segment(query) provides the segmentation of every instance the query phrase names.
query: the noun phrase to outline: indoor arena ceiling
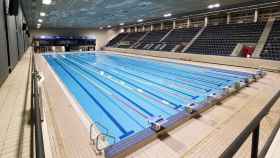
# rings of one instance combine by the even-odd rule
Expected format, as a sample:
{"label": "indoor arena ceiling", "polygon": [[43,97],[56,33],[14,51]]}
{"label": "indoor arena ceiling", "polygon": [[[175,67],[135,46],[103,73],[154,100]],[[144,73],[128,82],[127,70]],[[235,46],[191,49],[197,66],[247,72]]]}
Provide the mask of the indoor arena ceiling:
{"label": "indoor arena ceiling", "polygon": [[[253,0],[52,0],[51,5],[43,5],[41,0],[22,0],[23,9],[29,23],[32,27],[36,26],[40,18],[43,20],[42,27],[47,28],[85,28],[102,27],[110,25],[118,25],[121,23],[126,23],[137,22],[137,19],[145,19],[161,17],[167,13],[178,14],[207,9],[207,6],[211,4],[219,3],[222,7],[234,4],[251,1]],[[46,17],[40,17],[40,12],[46,12]]]}

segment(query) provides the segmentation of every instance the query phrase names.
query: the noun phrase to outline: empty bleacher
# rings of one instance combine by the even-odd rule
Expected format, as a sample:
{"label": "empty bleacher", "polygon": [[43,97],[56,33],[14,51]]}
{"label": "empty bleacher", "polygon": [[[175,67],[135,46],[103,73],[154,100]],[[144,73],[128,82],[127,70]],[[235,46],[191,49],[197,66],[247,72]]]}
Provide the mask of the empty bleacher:
{"label": "empty bleacher", "polygon": [[176,29],[172,30],[172,31],[162,42],[166,44],[166,45],[163,49],[163,51],[172,51],[176,45],[184,43],[187,43],[191,41],[193,37],[197,34],[200,29],[201,28],[194,28],[186,29],[188,28],[184,28],[182,29]]}
{"label": "empty bleacher", "polygon": [[119,34],[111,40],[109,42],[106,46],[109,47],[114,47],[124,38],[129,34],[127,33],[121,33]]}
{"label": "empty bleacher", "polygon": [[259,38],[263,31],[265,24],[265,23],[248,23],[246,24],[230,24],[224,25],[210,26],[206,27],[204,31],[188,50],[186,50],[186,52],[198,54],[214,55],[229,56],[232,52],[238,43],[257,43]]}
{"label": "empty bleacher", "polygon": [[[178,47],[177,51],[179,51],[183,49],[186,44],[191,41],[193,37],[197,34],[200,29],[201,28],[185,28],[181,29],[177,29],[171,30],[171,31],[168,35],[169,30],[157,31],[151,32],[134,48],[139,49],[153,50],[158,51],[156,50],[165,51],[172,51],[176,46]],[[162,41],[160,40],[163,39]]]}
{"label": "empty bleacher", "polygon": [[137,42],[145,33],[146,32],[132,32],[134,33],[129,33],[129,34],[119,41],[118,46],[118,48],[128,48]]}
{"label": "empty bleacher", "polygon": [[[185,53],[201,54],[210,55],[230,56],[235,48],[239,43],[244,44],[257,44],[260,37],[264,29],[266,22],[256,22],[258,23],[227,24],[211,26],[207,26],[202,33],[186,51],[185,49]],[[183,28],[177,29],[156,31],[146,32],[141,32],[121,33],[118,35],[107,44],[107,47],[128,48],[140,49],[156,51],[172,51],[181,52],[186,45],[195,37],[201,28],[199,27],[195,27],[193,28]],[[272,30],[265,46],[260,56],[261,58],[265,59],[276,60],[280,60],[280,21],[275,21]]]}
{"label": "empty bleacher", "polygon": [[266,43],[265,47],[260,56],[261,58],[265,59],[276,60],[280,60],[280,21],[275,21],[273,25],[273,27],[271,31],[268,39]]}
{"label": "empty bleacher", "polygon": [[160,40],[170,31],[168,30],[164,30],[160,31],[154,31],[150,32],[142,39],[140,43],[136,48],[139,49],[145,49],[144,47],[147,45],[153,45],[159,42],[160,42]]}

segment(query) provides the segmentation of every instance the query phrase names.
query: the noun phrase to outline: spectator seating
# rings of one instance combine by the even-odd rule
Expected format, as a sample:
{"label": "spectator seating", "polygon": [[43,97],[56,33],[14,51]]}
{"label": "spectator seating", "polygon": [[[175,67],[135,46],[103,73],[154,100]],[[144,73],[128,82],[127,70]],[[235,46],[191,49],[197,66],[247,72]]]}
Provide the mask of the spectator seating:
{"label": "spectator seating", "polygon": [[263,31],[265,24],[266,23],[251,23],[247,24],[230,24],[224,25],[210,26],[206,27],[204,31],[192,45],[189,49],[184,52],[188,52],[198,54],[214,55],[229,56],[232,52],[238,43],[257,43],[259,38],[261,35]]}
{"label": "spectator seating", "polygon": [[121,33],[119,34],[111,40],[109,42],[106,46],[109,47],[116,47],[119,42],[125,37],[129,34],[127,33]]}
{"label": "spectator seating", "polygon": [[146,32],[132,32],[134,33],[130,33],[125,37],[123,39],[119,41],[119,43],[118,47],[121,48],[128,48],[137,42]]}
{"label": "spectator seating", "polygon": [[190,42],[195,36],[201,28],[194,28],[186,29],[188,28],[184,28],[182,29],[176,29],[172,30],[172,31],[162,42],[166,44],[166,45],[163,49],[163,51],[172,51],[176,45]]}
{"label": "spectator seating", "polygon": [[146,49],[144,48],[146,45],[153,44],[160,42],[160,40],[171,30],[163,30],[161,31],[156,31],[150,32],[141,40],[141,44],[136,47],[138,49]]}
{"label": "spectator seating", "polygon": [[275,21],[273,25],[273,27],[271,31],[268,39],[264,49],[260,56],[261,58],[265,59],[276,60],[280,60],[280,21]]}
{"label": "spectator seating", "polygon": [[[259,22],[257,23],[231,24],[218,25],[214,26],[207,26],[202,33],[194,42],[186,52],[190,53],[199,54],[214,55],[227,56],[231,55],[231,54],[238,43],[257,43],[263,31],[265,26],[265,22]],[[156,31],[150,32],[148,33],[144,32],[122,33],[117,36],[109,42],[107,46],[123,48],[132,48],[131,46],[136,49],[141,49],[157,51],[172,51],[181,52],[186,45],[194,38],[201,28],[183,28],[179,29]],[[264,59],[280,60],[280,21],[276,21],[273,26],[272,30],[269,37],[264,49],[260,56]],[[136,44],[137,40],[140,42]],[[167,35],[168,31],[170,33]],[[143,39],[139,41],[142,37]]]}
{"label": "spectator seating", "polygon": [[154,32],[150,32],[141,42],[140,44],[135,47],[135,48],[140,49],[152,50],[159,51],[171,51],[177,46],[178,49],[176,50],[178,51],[182,50],[187,43],[191,41],[193,37],[197,34],[200,29],[201,28],[194,28],[186,29],[188,28],[185,28],[181,29],[175,29],[170,32],[166,38],[162,41],[159,41],[171,30],[166,30]]}

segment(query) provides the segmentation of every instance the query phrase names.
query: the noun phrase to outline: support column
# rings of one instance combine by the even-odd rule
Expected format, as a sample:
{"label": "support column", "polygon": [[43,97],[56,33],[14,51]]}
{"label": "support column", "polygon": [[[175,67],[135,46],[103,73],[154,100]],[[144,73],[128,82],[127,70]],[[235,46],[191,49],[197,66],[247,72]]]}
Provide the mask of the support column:
{"label": "support column", "polygon": [[204,22],[204,23],[205,28],[208,24],[208,17],[206,15]]}
{"label": "support column", "polygon": [[229,12],[227,15],[227,24],[230,24],[231,20],[231,16]]}
{"label": "support column", "polygon": [[164,26],[163,21],[161,24],[161,28],[159,29],[163,30]]}
{"label": "support column", "polygon": [[152,23],[151,26],[150,30],[153,31],[154,29],[154,27]]}
{"label": "support column", "polygon": [[190,28],[190,18],[188,18],[187,23],[187,28]]}
{"label": "support column", "polygon": [[144,33],[145,29],[145,26],[143,25],[142,30]]}
{"label": "support column", "polygon": [[254,15],[254,22],[257,22],[258,20],[258,10],[256,8]]}
{"label": "support column", "polygon": [[137,26],[135,26],[134,31],[135,32],[139,31],[137,30]]}
{"label": "support column", "polygon": [[173,29],[177,28],[176,27],[176,21],[174,19],[173,24]]}

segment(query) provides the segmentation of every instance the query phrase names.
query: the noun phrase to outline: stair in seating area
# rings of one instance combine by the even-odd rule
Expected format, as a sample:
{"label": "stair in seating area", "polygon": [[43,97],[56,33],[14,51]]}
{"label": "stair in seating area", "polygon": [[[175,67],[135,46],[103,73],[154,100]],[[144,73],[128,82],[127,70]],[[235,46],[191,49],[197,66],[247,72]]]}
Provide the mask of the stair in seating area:
{"label": "stair in seating area", "polygon": [[254,52],[252,56],[255,58],[260,58],[260,55],[262,52],[268,39],[274,23],[275,19],[276,18],[270,18],[267,23],[259,40],[256,47]]}
{"label": "stair in seating area", "polygon": [[202,27],[200,30],[192,40],[181,50],[181,52],[185,52],[189,49],[188,48],[192,47],[191,46],[201,34],[202,34],[206,27]]}
{"label": "stair in seating area", "polygon": [[164,34],[166,35],[162,38],[161,39],[159,42],[161,42],[166,39],[173,30],[172,28],[167,34]]}
{"label": "stair in seating area", "polygon": [[143,36],[139,38],[137,42],[135,42],[132,46],[131,44],[130,48],[135,48],[137,45],[138,47],[138,45],[149,33],[150,32],[146,32]]}
{"label": "stair in seating area", "polygon": [[270,34],[268,39],[262,52],[260,55],[260,56],[262,59],[277,60],[279,61],[280,59],[280,20],[274,22],[273,27]]}

